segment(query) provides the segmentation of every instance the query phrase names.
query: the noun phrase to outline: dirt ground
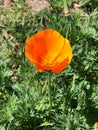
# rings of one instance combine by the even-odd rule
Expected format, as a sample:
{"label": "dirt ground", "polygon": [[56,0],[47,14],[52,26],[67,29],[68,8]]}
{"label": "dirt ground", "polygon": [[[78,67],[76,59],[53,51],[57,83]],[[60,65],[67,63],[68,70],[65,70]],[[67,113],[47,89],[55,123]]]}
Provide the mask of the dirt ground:
{"label": "dirt ground", "polygon": [[28,5],[33,12],[39,11],[46,7],[49,7],[49,3],[44,0],[28,0]]}
{"label": "dirt ground", "polygon": [[[32,12],[36,12],[42,10],[44,8],[49,7],[49,3],[45,0],[25,0],[29,8],[30,8]],[[0,0],[0,6],[4,7],[4,9],[9,8],[11,7],[11,3],[15,0]]]}

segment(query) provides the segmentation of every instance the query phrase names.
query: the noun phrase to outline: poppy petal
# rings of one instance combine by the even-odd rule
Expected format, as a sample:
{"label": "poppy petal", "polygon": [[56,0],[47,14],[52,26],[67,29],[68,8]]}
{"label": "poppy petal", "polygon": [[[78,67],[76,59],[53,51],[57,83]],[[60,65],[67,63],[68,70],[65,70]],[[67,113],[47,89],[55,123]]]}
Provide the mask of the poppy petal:
{"label": "poppy petal", "polygon": [[55,30],[47,29],[48,30],[44,30],[39,32],[33,36],[28,39],[27,39],[25,48],[26,52],[25,50],[26,54],[25,52],[27,58],[33,63],[38,63],[40,62],[42,64],[47,64],[48,61],[48,64],[51,63],[60,52],[64,45],[64,39],[62,35],[56,31]]}
{"label": "poppy petal", "polygon": [[46,70],[50,70],[54,72],[55,73],[59,73],[64,69],[65,69],[70,62],[71,62],[72,56],[72,49],[70,45],[70,42],[66,39],[58,32],[54,30],[50,29],[46,29],[46,30],[41,31],[37,33],[33,36],[29,38],[26,40],[25,53],[26,56],[31,63],[35,64],[36,68],[39,72],[42,72]]}
{"label": "poppy petal", "polygon": [[[65,69],[70,62],[71,62],[72,56],[72,49],[70,45],[70,43],[66,38],[65,41],[65,45],[58,57],[55,59],[55,63],[56,62],[58,63],[54,66],[53,67],[52,71],[55,73],[59,73],[64,69]],[[64,60],[64,58],[65,58],[65,59]]]}
{"label": "poppy petal", "polygon": [[65,42],[65,44],[60,54],[57,58],[57,60],[56,58],[57,62],[61,62],[66,58],[68,57],[69,61],[68,61],[70,64],[72,57],[72,50],[69,40],[65,39],[64,44]]}
{"label": "poppy petal", "polygon": [[98,130],[98,123],[97,121],[94,125],[95,130]]}
{"label": "poppy petal", "polygon": [[65,58],[64,61],[61,62],[56,64],[53,68],[52,71],[57,74],[61,72],[63,69],[67,67],[69,60],[68,58]]}

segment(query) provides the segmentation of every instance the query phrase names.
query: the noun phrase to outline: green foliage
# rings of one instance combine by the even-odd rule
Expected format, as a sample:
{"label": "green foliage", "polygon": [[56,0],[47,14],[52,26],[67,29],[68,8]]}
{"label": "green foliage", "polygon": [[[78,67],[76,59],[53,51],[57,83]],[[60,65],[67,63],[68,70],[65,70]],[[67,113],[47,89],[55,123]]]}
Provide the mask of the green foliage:
{"label": "green foliage", "polygon": [[[34,14],[29,11],[24,2],[20,3],[16,1],[13,6],[14,10],[4,10],[0,9],[1,14],[0,19],[0,82],[0,130],[66,130],[84,130],[93,129],[94,123],[98,121],[98,19],[98,11],[96,7],[92,5],[90,5],[92,8],[91,12],[88,11],[88,15],[90,12],[90,15],[85,16],[81,16],[81,11],[79,11],[66,17],[62,15],[61,11],[62,7],[62,3],[57,2],[55,6],[55,1],[51,2],[53,9],[45,9],[38,13]],[[61,33],[62,35],[70,40],[73,50],[73,58],[71,64],[63,72],[58,75],[52,74],[52,81],[51,85],[53,105],[52,110],[49,109],[49,101],[47,83],[48,85],[47,76],[48,72],[42,73],[37,73],[33,65],[26,60],[24,53],[25,41],[26,39],[40,30],[44,29],[49,28],[54,29]],[[83,11],[88,8],[85,4],[83,10]],[[87,2],[89,5],[89,0]]]}

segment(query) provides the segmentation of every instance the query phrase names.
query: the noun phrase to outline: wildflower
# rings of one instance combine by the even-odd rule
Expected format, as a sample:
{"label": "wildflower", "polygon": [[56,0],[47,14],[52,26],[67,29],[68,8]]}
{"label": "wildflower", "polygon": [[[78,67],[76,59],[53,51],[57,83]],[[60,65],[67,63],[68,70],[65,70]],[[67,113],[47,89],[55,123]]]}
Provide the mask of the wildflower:
{"label": "wildflower", "polygon": [[45,29],[47,30],[43,30],[37,33],[33,36],[29,38],[26,40],[25,53],[26,56],[29,61],[36,66],[36,69],[40,72],[46,71],[46,70],[50,71],[49,70],[57,74],[61,72],[62,70],[66,68],[69,63],[71,62],[72,56],[72,48],[71,48],[69,40],[65,39],[60,33],[54,30],[50,29]]}
{"label": "wildflower", "polygon": [[95,130],[98,130],[98,123],[97,121],[94,125]]}

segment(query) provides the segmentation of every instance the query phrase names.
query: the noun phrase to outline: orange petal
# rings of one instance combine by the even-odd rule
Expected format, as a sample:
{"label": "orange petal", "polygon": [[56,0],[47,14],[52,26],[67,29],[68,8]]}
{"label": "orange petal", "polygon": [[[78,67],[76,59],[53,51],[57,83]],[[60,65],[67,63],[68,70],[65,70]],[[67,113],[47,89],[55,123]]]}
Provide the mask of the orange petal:
{"label": "orange petal", "polygon": [[56,64],[52,69],[53,72],[57,74],[61,72],[61,71],[67,67],[69,60],[68,58],[65,58],[64,61],[61,62]]}
{"label": "orange petal", "polygon": [[70,64],[72,57],[72,50],[69,40],[65,39],[64,44],[64,45],[63,49],[62,49],[60,54],[58,56],[56,60],[58,61],[56,62],[60,62],[64,61],[64,59],[68,57],[69,61]]}
{"label": "orange petal", "polygon": [[56,73],[60,73],[63,69],[65,69],[70,62],[71,62],[72,56],[72,49],[68,40],[66,38],[65,41],[65,45],[61,52],[55,60],[56,64],[57,63],[53,68],[52,66],[52,71]]}
{"label": "orange petal", "polygon": [[98,123],[97,121],[94,125],[95,130],[98,130]]}
{"label": "orange petal", "polygon": [[38,71],[42,72],[46,70],[51,70],[55,73],[60,73],[70,62],[72,58],[72,49],[68,40],[64,38],[61,34],[54,30],[48,29],[41,31],[36,34],[33,36],[27,39],[25,49],[25,54],[28,59],[34,64],[35,64]]}
{"label": "orange petal", "polygon": [[56,31],[55,30],[47,29],[48,30],[44,30],[39,32],[33,36],[28,39],[27,38],[25,49],[25,54],[28,59],[33,63],[38,63],[46,65],[51,63],[60,52],[62,49],[64,45],[64,39],[62,35]]}
{"label": "orange petal", "polygon": [[43,66],[40,64],[35,64],[36,68],[39,72],[42,72],[46,70],[51,70],[51,67],[47,66]]}

